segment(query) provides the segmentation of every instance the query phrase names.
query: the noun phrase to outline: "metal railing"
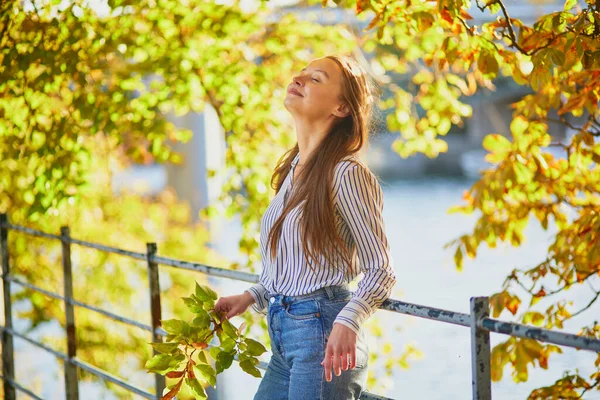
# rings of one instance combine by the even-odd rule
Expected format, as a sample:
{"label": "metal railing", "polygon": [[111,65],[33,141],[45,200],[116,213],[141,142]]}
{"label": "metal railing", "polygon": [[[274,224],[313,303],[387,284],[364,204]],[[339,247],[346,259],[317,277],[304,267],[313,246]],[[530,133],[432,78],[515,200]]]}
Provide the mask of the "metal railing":
{"label": "metal railing", "polygon": [[[35,399],[42,398],[15,381],[13,337],[18,337],[64,360],[65,388],[67,400],[79,400],[77,368],[88,372],[148,399],[159,399],[165,387],[165,381],[163,375],[155,374],[155,394],[134,386],[111,374],[77,358],[76,329],[74,314],[75,306],[96,312],[110,318],[151,332],[153,341],[161,341],[166,332],[160,327],[161,315],[161,301],[158,269],[160,265],[195,271],[214,276],[254,283],[258,282],[258,275],[157,256],[157,247],[155,243],[148,243],[145,254],[78,240],[72,238],[68,227],[62,227],[60,235],[51,234],[21,226],[10,224],[6,214],[0,214],[0,259],[2,266],[5,326],[0,326],[2,334],[2,376],[5,399],[16,400],[16,389]],[[147,262],[150,294],[151,326],[78,301],[73,298],[71,259],[71,243]],[[470,314],[456,312],[389,299],[382,303],[379,309],[471,328],[472,390],[473,400],[491,400],[490,347],[489,336],[492,332],[596,352],[600,352],[600,340],[489,318],[489,305],[487,297],[472,297],[470,301]],[[61,241],[64,278],[64,297],[21,280],[11,275],[9,262],[8,233],[11,229],[26,234]],[[37,291],[50,297],[64,301],[66,317],[67,354],[55,350],[14,330],[12,324],[11,283]],[[362,400],[390,400],[366,391],[361,396]],[[267,364],[261,361],[257,368],[266,369]]]}

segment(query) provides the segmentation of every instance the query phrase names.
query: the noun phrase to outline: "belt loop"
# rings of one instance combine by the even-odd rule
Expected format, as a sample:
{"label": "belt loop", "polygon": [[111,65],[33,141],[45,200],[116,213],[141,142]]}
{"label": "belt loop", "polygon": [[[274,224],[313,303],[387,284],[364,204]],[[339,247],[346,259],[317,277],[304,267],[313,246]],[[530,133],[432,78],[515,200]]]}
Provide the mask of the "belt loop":
{"label": "belt loop", "polygon": [[324,288],[327,294],[330,301],[334,299],[335,298],[333,288],[330,286],[325,286]]}

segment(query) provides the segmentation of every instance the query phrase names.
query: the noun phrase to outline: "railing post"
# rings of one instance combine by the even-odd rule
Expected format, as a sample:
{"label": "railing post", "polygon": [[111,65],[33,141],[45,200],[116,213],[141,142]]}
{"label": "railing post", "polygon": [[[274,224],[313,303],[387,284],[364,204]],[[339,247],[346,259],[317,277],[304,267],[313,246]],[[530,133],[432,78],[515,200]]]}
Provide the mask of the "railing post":
{"label": "railing post", "polygon": [[[152,342],[162,342],[161,336],[156,333],[157,328],[161,327],[161,304],[159,278],[158,268],[158,264],[150,260],[157,252],[157,247],[156,243],[147,243],[147,254],[148,270],[151,310]],[[155,374],[155,385],[156,395],[160,400],[165,386],[165,377],[159,374]],[[154,349],[153,354],[157,353]]]}
{"label": "railing post", "polygon": [[76,351],[77,347],[74,311],[72,300],[73,296],[72,273],[71,253],[70,232],[70,227],[61,227],[61,233],[62,253],[63,275],[65,305],[68,361],[67,359],[64,364],[66,400],[79,400],[78,385],[78,368],[72,361],[76,356]]}
{"label": "railing post", "polygon": [[478,321],[489,316],[489,302],[487,297],[473,297],[470,299],[471,321],[471,348],[472,370],[472,386],[473,400],[491,400],[491,382],[490,359],[490,338],[489,331],[478,327]]}
{"label": "railing post", "polygon": [[[8,223],[8,218],[6,214],[0,214],[0,247],[2,267],[4,313],[5,327],[12,330],[12,308],[10,282],[8,279],[10,275],[8,240],[8,228],[4,225]],[[8,380],[9,379],[14,382],[15,378],[14,373],[14,353],[13,338],[11,334],[5,330],[2,331],[2,374],[4,378],[3,386],[4,388],[4,398],[7,400],[16,400],[16,390]]]}

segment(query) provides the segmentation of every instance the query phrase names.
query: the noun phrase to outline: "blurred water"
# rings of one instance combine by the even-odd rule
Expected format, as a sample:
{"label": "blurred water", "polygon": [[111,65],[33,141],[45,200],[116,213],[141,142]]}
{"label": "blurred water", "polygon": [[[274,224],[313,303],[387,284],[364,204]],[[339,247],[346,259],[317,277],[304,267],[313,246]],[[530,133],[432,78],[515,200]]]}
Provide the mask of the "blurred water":
{"label": "blurred water", "polygon": [[[544,231],[536,220],[532,219],[526,231],[526,241],[519,249],[500,244],[496,249],[480,248],[476,261],[466,260],[463,272],[457,272],[453,265],[453,253],[442,246],[452,239],[471,231],[477,217],[458,214],[448,215],[446,211],[452,205],[460,204],[462,193],[472,185],[470,181],[441,178],[425,178],[417,181],[400,181],[383,184],[385,198],[384,215],[398,279],[393,297],[409,302],[468,313],[470,296],[490,295],[499,290],[505,278],[513,268],[530,268],[543,260],[553,233]],[[393,387],[384,394],[395,399],[471,399],[470,341],[468,328],[380,311],[377,313],[392,336],[392,342],[399,351],[407,344],[413,344],[423,352],[423,359],[412,362],[409,370],[397,369],[391,379]],[[549,370],[531,369],[528,383],[514,384],[507,367],[502,381],[493,385],[493,399],[525,399],[532,389],[548,385],[561,378],[564,370],[579,368],[580,372],[589,375],[596,357],[594,353],[563,348],[563,354],[550,356]],[[247,375],[235,364],[224,373],[220,392],[225,400],[252,399],[260,380]],[[598,304],[565,326],[566,331],[576,333],[581,327],[598,319],[600,308]],[[241,292],[248,285],[221,279],[220,293],[224,295]],[[566,293],[580,306],[587,303],[591,293],[587,286]],[[239,230],[233,225],[227,234],[229,245],[224,245],[230,253],[235,252],[234,232]],[[508,336],[492,334],[492,345],[506,340]],[[584,399],[600,399],[599,394],[587,394]],[[502,314],[499,319],[510,320],[510,314]],[[539,302],[539,310],[545,309],[547,303]]]}

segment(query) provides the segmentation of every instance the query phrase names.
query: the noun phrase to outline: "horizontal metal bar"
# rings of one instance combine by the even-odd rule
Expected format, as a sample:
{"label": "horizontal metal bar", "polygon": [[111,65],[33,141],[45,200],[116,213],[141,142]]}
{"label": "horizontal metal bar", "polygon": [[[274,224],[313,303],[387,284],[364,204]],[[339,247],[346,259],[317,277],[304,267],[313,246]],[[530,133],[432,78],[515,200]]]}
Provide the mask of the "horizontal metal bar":
{"label": "horizontal metal bar", "polygon": [[1,226],[5,227],[10,230],[13,230],[22,232],[30,235],[48,238],[50,239],[61,240],[61,236],[59,235],[51,234],[22,226],[10,224],[11,223],[7,223],[5,224],[0,224]]}
{"label": "horizontal metal bar", "polygon": [[361,400],[393,400],[393,399],[378,395],[371,393],[367,391],[363,391],[359,398]]}
{"label": "horizontal metal bar", "polygon": [[470,323],[471,319],[469,314],[460,313],[437,308],[414,304],[392,299],[388,299],[383,302],[379,308],[390,311],[409,315],[448,323],[468,327],[470,327]]}
{"label": "horizontal metal bar", "polygon": [[71,238],[69,238],[68,242],[80,245],[86,247],[91,248],[105,252],[110,253],[121,255],[136,259],[146,261],[146,253],[140,253],[132,251],[125,250],[109,246],[93,243]]}
{"label": "horizontal metal bar", "polygon": [[146,331],[151,332],[152,330],[151,326],[144,324],[128,318],[124,317],[118,315],[101,309],[97,307],[86,304],[73,299],[67,299],[68,302],[79,307],[87,309],[98,313],[123,323],[131,325],[137,327]]}
{"label": "horizontal metal bar", "polygon": [[532,339],[569,347],[600,352],[600,340],[594,338],[586,337],[568,333],[554,331],[515,323],[499,321],[489,318],[484,318],[478,322],[478,326],[493,332],[524,338]]}
{"label": "horizontal metal bar", "polygon": [[34,393],[19,384],[13,380],[9,378],[5,378],[4,376],[0,375],[1,380],[9,382],[12,386],[21,391],[25,393],[32,398],[36,400],[45,400]]}
{"label": "horizontal metal bar", "polygon": [[259,275],[241,271],[230,270],[228,269],[209,266],[197,263],[175,260],[164,257],[156,256],[150,257],[150,261],[169,266],[200,272],[213,276],[223,277],[253,283],[257,283],[259,280]]}
{"label": "horizontal metal bar", "polygon": [[88,371],[104,379],[108,380],[125,388],[140,395],[150,399],[155,399],[156,396],[130,385],[118,378],[102,370],[76,358],[71,359],[65,354],[55,350],[15,331],[12,329],[0,326],[0,331],[6,331],[14,336],[22,339],[38,347],[51,353],[66,362],[71,362],[79,367]]}
{"label": "horizontal metal bar", "polygon": [[3,279],[19,284],[17,285],[20,285],[29,288],[33,290],[44,294],[52,298],[58,299],[60,300],[64,300],[64,297],[56,293],[48,291],[37,286],[20,280],[20,279],[16,278],[13,276],[8,276]]}
{"label": "horizontal metal bar", "polygon": [[39,292],[53,298],[65,301],[69,303],[101,314],[110,318],[139,328],[151,332],[152,330],[151,326],[143,324],[134,320],[115,314],[73,299],[66,299],[62,296],[52,292],[50,292],[35,285],[20,280],[20,279],[10,276],[5,279],[11,280],[10,281]]}
{"label": "horizontal metal bar", "polygon": [[[212,276],[216,276],[239,280],[253,283],[257,283],[259,279],[259,275],[241,271],[237,271],[184,261],[176,260],[164,257],[152,256],[150,261],[169,266],[201,272]],[[99,250],[105,252],[117,254],[140,260],[146,261],[148,256],[144,253],[129,251],[117,248],[75,239],[71,237],[65,238],[59,235],[47,234],[47,233],[13,224],[1,224],[9,229],[20,231],[32,235],[44,237],[59,240],[64,240],[67,242]]]}
{"label": "horizontal metal bar", "polygon": [[11,230],[19,231],[30,235],[59,240],[63,240],[69,243],[77,244],[82,246],[96,249],[104,252],[117,254],[140,260],[146,260],[146,256],[145,253],[140,253],[121,249],[90,242],[88,242],[72,238],[73,237],[64,238],[60,235],[50,234],[41,231],[17,225],[9,224],[1,224]]}
{"label": "horizontal metal bar", "polygon": [[76,358],[71,361],[80,368],[85,370],[96,375],[101,378],[116,384],[126,389],[131,392],[135,393],[148,399],[155,400],[159,395],[152,394],[145,391],[129,384],[124,381],[118,377],[113,375],[98,368],[79,359]]}
{"label": "horizontal metal bar", "polygon": [[65,354],[55,350],[26,336],[22,334],[4,326],[0,326],[0,331],[5,331],[12,335],[12,336],[17,337],[26,341],[31,344],[44,350],[54,355],[58,358],[62,359],[64,361],[68,361],[68,356]]}

